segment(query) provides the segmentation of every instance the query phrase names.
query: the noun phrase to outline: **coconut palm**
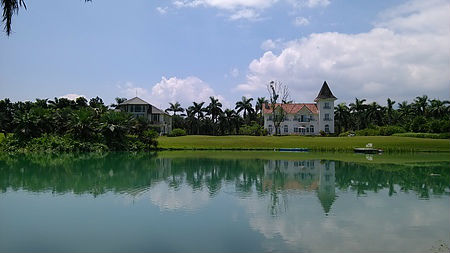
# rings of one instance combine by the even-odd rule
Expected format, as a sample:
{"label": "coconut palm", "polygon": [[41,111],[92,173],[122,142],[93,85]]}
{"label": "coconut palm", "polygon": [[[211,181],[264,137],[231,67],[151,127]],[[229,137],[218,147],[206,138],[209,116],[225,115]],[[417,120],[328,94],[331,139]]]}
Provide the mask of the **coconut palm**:
{"label": "coconut palm", "polygon": [[428,112],[428,96],[424,95],[423,96],[419,97],[421,96],[416,97],[416,98],[413,103],[413,107],[417,113],[421,115],[426,117]]}
{"label": "coconut palm", "polygon": [[335,108],[335,117],[337,129],[339,133],[346,130],[347,129],[350,122],[350,110],[346,104],[344,103],[339,103]]}
{"label": "coconut palm", "polygon": [[432,99],[434,100],[430,100],[430,115],[436,118],[441,118],[445,116],[445,115],[449,116],[448,112],[449,114],[448,107],[445,105],[450,104],[450,102],[448,101],[443,101],[436,99]]}
{"label": "coconut palm", "polygon": [[213,135],[215,135],[216,130],[215,132],[217,118],[222,112],[221,106],[222,108],[222,103],[219,102],[219,100],[211,96],[210,99],[210,103],[206,108],[207,114],[210,115],[211,115],[212,122],[213,124],[212,129],[213,127]]}
{"label": "coconut palm", "polygon": [[168,108],[164,111],[169,112],[173,112],[174,117],[176,114],[177,116],[177,112],[184,112],[184,110],[181,106],[179,102],[174,102],[176,103],[169,103],[169,108]]}
{"label": "coconut palm", "polygon": [[247,98],[244,96],[243,96],[241,101],[236,102],[235,110],[236,109],[237,109],[237,113],[243,112],[243,118],[248,122],[249,120],[247,119],[251,116],[250,115],[254,113],[254,110],[252,105],[251,102],[254,99],[252,98]]}
{"label": "coconut palm", "polygon": [[366,101],[366,99],[361,99],[355,98],[355,103],[351,103],[349,104],[350,110],[355,116],[356,123],[357,129],[358,130],[362,128],[366,125],[365,112],[366,114],[367,105],[363,103],[367,102]]}
{"label": "coconut palm", "polygon": [[386,114],[387,122],[389,125],[393,123],[393,115],[395,110],[393,108],[393,104],[394,106],[396,101],[391,100],[390,98],[387,99],[387,103]]}

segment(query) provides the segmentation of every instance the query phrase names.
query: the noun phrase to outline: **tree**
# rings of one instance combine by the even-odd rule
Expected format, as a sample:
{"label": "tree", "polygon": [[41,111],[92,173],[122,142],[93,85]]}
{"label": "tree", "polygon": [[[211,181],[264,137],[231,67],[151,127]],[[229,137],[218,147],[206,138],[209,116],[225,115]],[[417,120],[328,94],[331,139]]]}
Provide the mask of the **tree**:
{"label": "tree", "polygon": [[176,103],[169,103],[169,108],[168,108],[164,111],[169,112],[173,112],[173,116],[177,115],[177,112],[184,112],[184,110],[181,106],[179,102],[174,102]]}
{"label": "tree", "polygon": [[417,96],[413,103],[413,107],[417,113],[425,117],[427,116],[428,110],[428,96],[424,95],[422,96]]}
{"label": "tree", "polygon": [[[24,8],[25,9],[27,8],[24,0],[1,0],[1,4],[3,9],[2,20],[3,23],[5,23],[4,27],[5,33],[9,36],[11,32],[12,22],[12,18],[13,14],[17,15],[20,7]],[[85,0],[85,2],[89,2],[92,0]]]}
{"label": "tree", "polygon": [[193,102],[193,106],[190,107],[191,110],[194,116],[196,116],[197,134],[201,133],[200,132],[200,122],[204,117],[204,113],[206,110],[206,108],[203,108],[204,102],[199,103]]}
{"label": "tree", "polygon": [[272,81],[267,85],[267,89],[269,94],[270,107],[272,114],[272,120],[274,124],[275,134],[277,135],[281,133],[280,128],[280,124],[285,120],[287,112],[283,109],[283,105],[289,103],[289,90],[287,86],[278,81]]}
{"label": "tree", "polygon": [[114,108],[118,108],[116,107],[127,100],[127,98],[124,98],[116,97],[115,99],[115,103],[111,104],[110,107]]}
{"label": "tree", "polygon": [[430,100],[430,112],[431,116],[438,119],[447,116],[448,118],[448,107],[445,105],[450,104],[450,102],[448,101],[443,101],[436,99],[432,99],[434,100]]}
{"label": "tree", "polygon": [[268,100],[264,97],[258,97],[257,100],[255,107],[255,111],[259,118],[260,124],[263,124],[263,116],[262,114],[264,106],[268,103]]}
{"label": "tree", "polygon": [[393,115],[394,113],[393,104],[394,106],[396,101],[391,100],[390,98],[387,99],[387,103],[386,116],[388,125],[391,125],[393,122]]}
{"label": "tree", "polygon": [[365,103],[366,99],[361,99],[355,98],[355,103],[351,103],[349,104],[350,108],[350,110],[355,116],[356,125],[356,129],[358,130],[365,127],[366,125],[366,117],[365,117],[367,106]]}
{"label": "tree", "polygon": [[211,96],[210,99],[210,103],[206,108],[207,114],[212,116],[211,117],[213,125],[213,135],[215,135],[215,131],[217,118],[222,112],[221,106],[222,108],[222,103],[219,102],[219,100]]}
{"label": "tree", "polygon": [[243,118],[248,122],[249,122],[249,118],[254,112],[253,105],[252,107],[251,100],[252,102],[253,98],[247,98],[244,96],[243,96],[241,101],[236,102],[235,110],[236,109],[237,109],[237,113],[243,112]]}
{"label": "tree", "polygon": [[335,122],[337,127],[338,133],[340,133],[344,131],[349,128],[348,127],[350,122],[351,113],[350,115],[350,110],[346,104],[344,103],[339,103],[335,108],[335,118],[336,122]]}
{"label": "tree", "polygon": [[13,114],[14,110],[13,109],[13,105],[7,97],[6,99],[2,100],[0,100],[0,132],[4,133],[5,137],[7,133],[11,132],[13,128],[12,127]]}

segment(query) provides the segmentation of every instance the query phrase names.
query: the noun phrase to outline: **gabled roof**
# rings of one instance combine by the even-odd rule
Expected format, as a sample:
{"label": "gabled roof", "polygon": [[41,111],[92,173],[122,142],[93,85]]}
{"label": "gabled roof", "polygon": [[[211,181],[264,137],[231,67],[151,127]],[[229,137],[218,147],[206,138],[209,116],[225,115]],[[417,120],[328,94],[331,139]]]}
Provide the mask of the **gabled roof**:
{"label": "gabled roof", "polygon": [[129,99],[119,104],[119,106],[122,105],[130,104],[131,105],[150,105],[149,103],[145,101],[138,97],[133,97],[135,98]]}
{"label": "gabled roof", "polygon": [[318,94],[314,101],[318,101],[320,99],[337,99],[332,93],[326,81],[324,81],[324,82],[321,89]]}
{"label": "gabled roof", "polygon": [[[293,103],[291,104],[276,104],[276,107],[281,106],[286,113],[290,114],[294,114],[299,112],[304,107],[310,111],[314,114],[318,114],[318,109],[316,104],[314,103]],[[269,106],[263,106],[263,112],[264,114],[268,114],[272,113],[272,110],[270,104],[266,104]]]}
{"label": "gabled roof", "polygon": [[152,106],[152,112],[150,113],[155,114],[169,114],[165,112],[158,108],[154,106]]}

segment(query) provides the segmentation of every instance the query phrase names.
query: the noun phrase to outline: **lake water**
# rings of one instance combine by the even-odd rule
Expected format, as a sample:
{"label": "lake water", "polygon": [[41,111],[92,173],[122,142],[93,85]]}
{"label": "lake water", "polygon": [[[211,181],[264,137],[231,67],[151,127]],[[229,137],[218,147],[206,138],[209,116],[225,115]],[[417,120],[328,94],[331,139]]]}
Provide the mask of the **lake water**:
{"label": "lake water", "polygon": [[0,252],[150,252],[267,252],[271,251],[292,252],[447,252],[450,238],[450,166],[448,154],[371,155],[337,154],[254,152],[165,152],[157,154],[112,153],[108,154],[0,156]]}

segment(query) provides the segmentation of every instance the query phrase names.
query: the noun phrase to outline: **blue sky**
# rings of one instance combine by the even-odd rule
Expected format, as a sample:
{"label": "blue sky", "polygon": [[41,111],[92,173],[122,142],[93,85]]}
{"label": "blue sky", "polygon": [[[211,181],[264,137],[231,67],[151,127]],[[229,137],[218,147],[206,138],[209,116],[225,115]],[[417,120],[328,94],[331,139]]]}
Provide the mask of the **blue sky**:
{"label": "blue sky", "polygon": [[311,102],[325,79],[341,102],[350,102],[356,97],[383,103],[388,96],[399,102],[423,94],[442,99],[450,99],[450,54],[448,47],[450,40],[450,2],[442,0],[417,1],[307,0],[202,0],[144,1],[95,0],[90,3],[75,1],[40,0],[27,2],[28,10],[21,10],[13,19],[13,33],[8,38],[3,32],[0,37],[0,98],[8,97],[15,101],[81,95],[88,97],[100,96],[109,104],[117,97],[132,97],[136,94],[157,106],[165,108],[169,102],[180,101],[184,107],[195,101],[206,101],[210,95],[219,97],[226,106],[231,106],[242,96],[267,96],[265,85],[273,79],[283,82],[290,88],[292,100],[300,102]]}

